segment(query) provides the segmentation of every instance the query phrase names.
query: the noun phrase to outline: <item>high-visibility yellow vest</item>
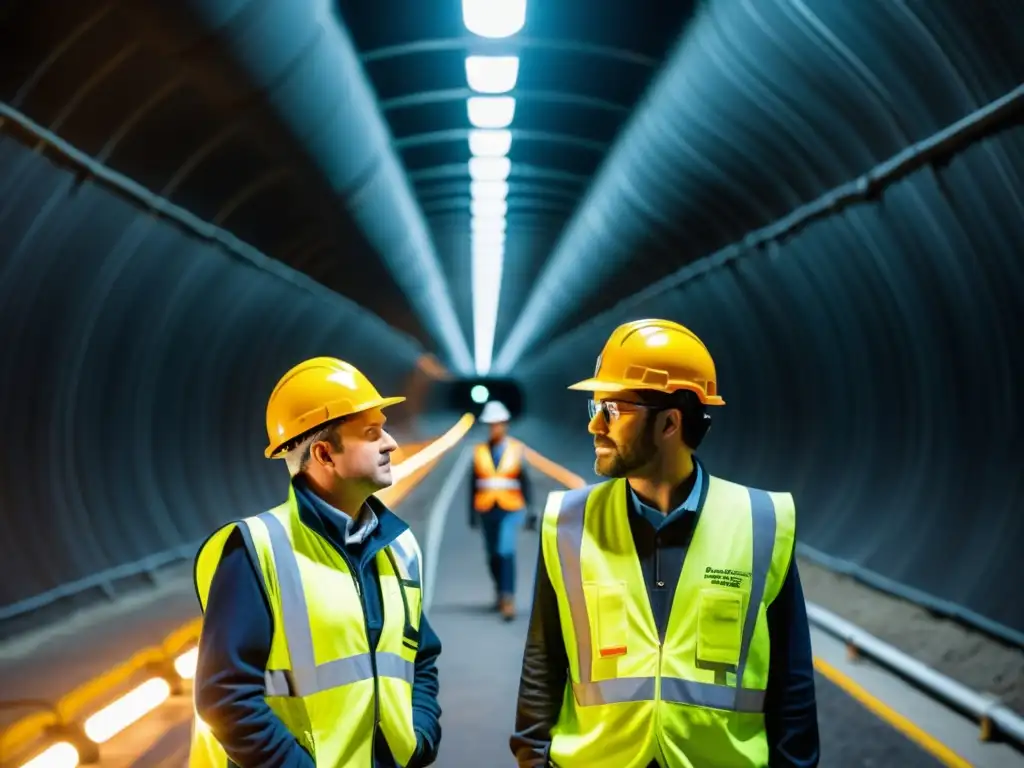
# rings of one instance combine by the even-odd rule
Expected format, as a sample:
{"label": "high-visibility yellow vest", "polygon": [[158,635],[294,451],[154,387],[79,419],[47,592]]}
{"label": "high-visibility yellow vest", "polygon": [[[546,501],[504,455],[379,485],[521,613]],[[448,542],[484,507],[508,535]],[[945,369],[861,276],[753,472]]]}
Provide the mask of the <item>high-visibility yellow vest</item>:
{"label": "high-visibility yellow vest", "polygon": [[505,449],[496,468],[493,460],[490,445],[485,443],[476,445],[474,459],[475,487],[474,494],[474,510],[481,512],[489,511],[496,505],[505,511],[517,511],[525,506],[520,480],[524,450],[523,444],[517,440],[507,438]]}
{"label": "high-visibility yellow vest", "polygon": [[763,768],[769,764],[763,712],[770,651],[766,612],[780,590],[791,561],[795,530],[795,510],[791,494],[765,492],[711,477],[706,499],[684,561],[664,640],[660,640],[628,521],[626,480],[620,479],[549,496],[542,524],[542,555],[555,592],[569,661],[569,685],[559,718],[552,732],[551,761],[561,768],[646,768],[654,759],[667,768]]}
{"label": "high-visibility yellow vest", "polygon": [[[377,647],[371,651],[357,578],[335,547],[300,521],[293,488],[287,502],[265,513],[229,524],[215,532],[201,548],[195,564],[196,591],[205,612],[210,586],[229,534],[238,527],[251,543],[259,560],[262,582],[273,616],[273,634],[266,674],[266,702],[319,765],[331,768],[371,768],[374,733],[379,726],[398,765],[406,765],[417,747],[412,717],[412,688],[421,617],[421,557],[417,541],[409,529],[376,555],[383,606],[384,625]],[[195,715],[189,768],[225,768],[228,758],[209,725]]]}

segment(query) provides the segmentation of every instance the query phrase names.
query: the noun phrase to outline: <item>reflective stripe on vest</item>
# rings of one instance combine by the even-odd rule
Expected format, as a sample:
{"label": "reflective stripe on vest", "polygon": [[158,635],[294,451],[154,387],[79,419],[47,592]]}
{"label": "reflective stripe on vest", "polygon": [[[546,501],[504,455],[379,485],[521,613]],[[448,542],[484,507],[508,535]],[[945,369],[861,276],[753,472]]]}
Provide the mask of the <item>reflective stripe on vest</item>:
{"label": "reflective stripe on vest", "polygon": [[[374,677],[370,653],[333,660],[320,665],[315,664],[307,603],[302,584],[297,561],[286,531],[276,516],[264,512],[258,518],[267,526],[277,569],[285,634],[292,666],[291,670],[266,670],[267,695],[302,697]],[[378,676],[393,677],[412,683],[415,666],[394,653],[376,652]],[[413,562],[418,572],[418,555]],[[410,578],[408,569],[402,579]]]}
{"label": "reflective stripe on vest", "polygon": [[[557,542],[558,558],[575,631],[580,681],[571,683],[579,706],[588,706],[654,700],[656,690],[656,677],[622,678],[592,681],[592,641],[580,559],[583,545],[585,507],[591,487],[564,492],[561,498],[552,493],[548,504],[561,504],[557,520]],[[752,510],[753,556],[751,594],[744,624],[737,680],[743,679],[758,610],[763,598],[774,551],[776,520],[772,499],[763,491],[748,488]],[[763,710],[765,692],[671,677],[661,677],[661,700],[738,712],[759,712]]]}
{"label": "reflective stripe on vest", "polygon": [[496,490],[520,490],[521,485],[519,480],[514,478],[492,477],[479,478],[475,481],[477,489]]}

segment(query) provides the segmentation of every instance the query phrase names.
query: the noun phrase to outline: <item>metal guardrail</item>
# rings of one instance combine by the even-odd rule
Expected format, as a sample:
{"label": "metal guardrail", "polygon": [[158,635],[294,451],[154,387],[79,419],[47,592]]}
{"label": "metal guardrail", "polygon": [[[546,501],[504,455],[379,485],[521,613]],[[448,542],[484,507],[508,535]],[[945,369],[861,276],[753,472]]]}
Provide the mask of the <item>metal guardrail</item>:
{"label": "metal guardrail", "polygon": [[893,672],[930,695],[972,718],[980,725],[980,740],[989,741],[1000,737],[1024,748],[1024,719],[992,696],[980,693],[937,671],[826,609],[807,602],[807,612],[810,623],[845,643],[851,656],[864,656]]}
{"label": "metal guardrail", "polygon": [[152,574],[157,570],[193,557],[203,540],[197,540],[179,545],[170,549],[155,553],[137,561],[119,565],[8,605],[0,605],[0,623],[46,607],[60,600],[72,597],[93,589],[100,589],[109,600],[117,596],[115,584],[126,579],[146,574]]}

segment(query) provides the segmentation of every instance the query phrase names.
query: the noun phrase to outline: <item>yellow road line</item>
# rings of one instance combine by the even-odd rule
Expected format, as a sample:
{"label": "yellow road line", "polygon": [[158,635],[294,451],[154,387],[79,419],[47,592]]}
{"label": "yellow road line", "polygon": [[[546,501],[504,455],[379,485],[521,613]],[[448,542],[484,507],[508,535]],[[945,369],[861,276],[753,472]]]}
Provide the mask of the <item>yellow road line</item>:
{"label": "yellow road line", "polygon": [[874,714],[924,749],[949,768],[972,768],[972,764],[921,728],[874,696],[853,680],[824,660],[814,657],[814,666],[817,671],[852,697]]}

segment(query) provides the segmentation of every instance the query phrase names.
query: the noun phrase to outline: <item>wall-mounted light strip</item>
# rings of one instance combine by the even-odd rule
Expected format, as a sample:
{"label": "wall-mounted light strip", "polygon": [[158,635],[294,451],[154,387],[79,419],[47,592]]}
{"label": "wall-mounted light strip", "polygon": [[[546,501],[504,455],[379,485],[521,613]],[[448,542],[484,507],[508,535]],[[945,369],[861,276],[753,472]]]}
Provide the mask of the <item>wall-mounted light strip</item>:
{"label": "wall-mounted light strip", "polygon": [[[509,156],[512,142],[511,125],[515,118],[516,100],[512,94],[518,81],[520,62],[518,55],[492,56],[468,55],[465,62],[467,84],[474,94],[467,99],[467,118],[472,127],[469,136],[470,159],[468,168],[470,177],[474,354],[476,372],[486,376],[491,367],[505,251],[508,180],[512,168]],[[526,0],[462,0],[464,25],[469,32],[485,38],[509,38],[525,26]]]}

